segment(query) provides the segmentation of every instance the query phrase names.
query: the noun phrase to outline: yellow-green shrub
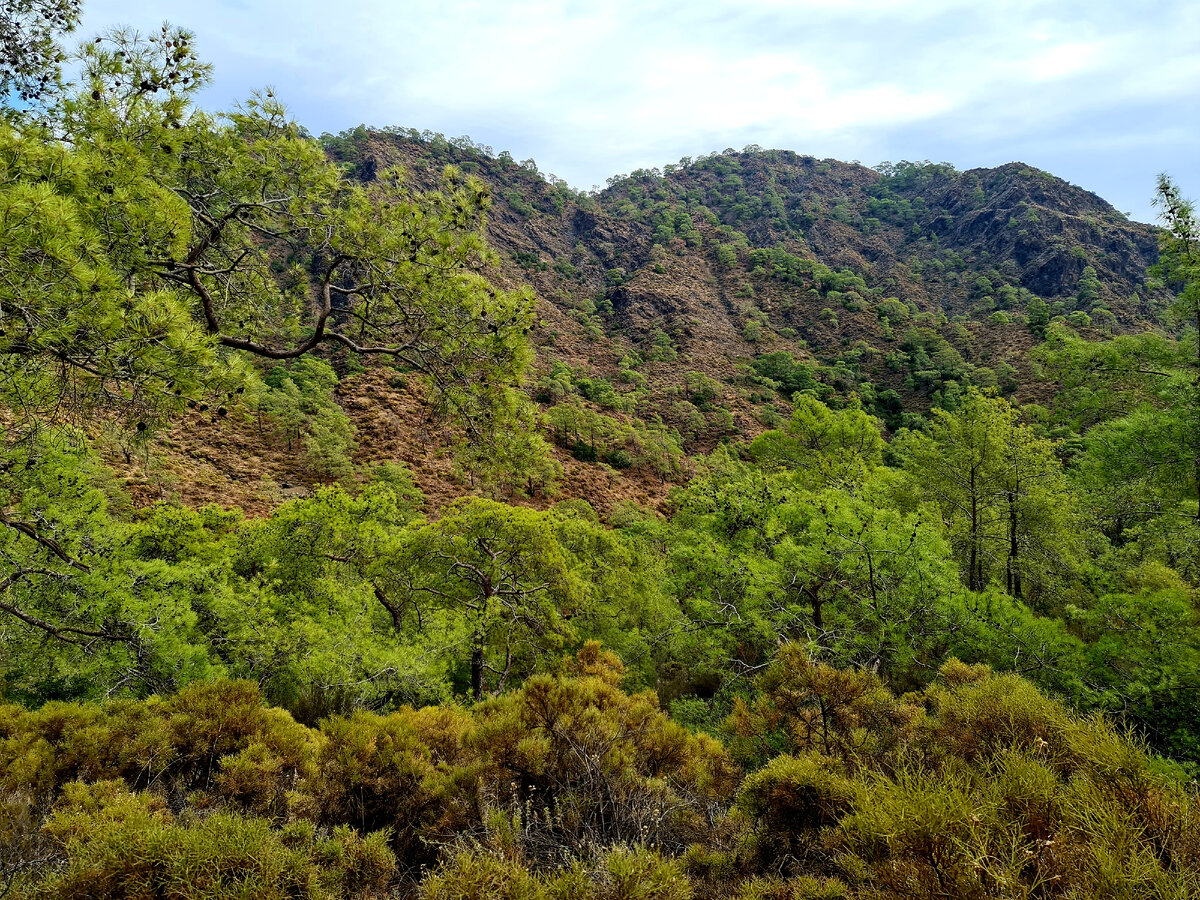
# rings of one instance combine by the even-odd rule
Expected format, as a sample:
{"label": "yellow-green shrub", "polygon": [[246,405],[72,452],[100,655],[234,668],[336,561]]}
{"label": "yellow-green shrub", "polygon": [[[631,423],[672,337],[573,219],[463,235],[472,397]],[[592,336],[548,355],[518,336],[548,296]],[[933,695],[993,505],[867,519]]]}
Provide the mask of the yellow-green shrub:
{"label": "yellow-green shrub", "polygon": [[386,832],[362,836],[347,828],[336,829],[330,838],[319,837],[311,825],[277,829],[268,821],[221,813],[198,819],[176,820],[154,794],[129,792],[121,782],[110,781],[91,784],[69,783],[44,829],[60,846],[66,864],[32,889],[32,897],[62,900],[152,900],[163,896],[176,900],[311,900],[382,897],[395,871],[395,858],[388,849]]}
{"label": "yellow-green shrub", "polygon": [[578,862],[560,871],[539,875],[531,873],[522,862],[478,851],[457,853],[423,883],[420,896],[426,900],[691,900],[692,889],[680,865],[643,847],[616,847],[605,853],[590,866]]}
{"label": "yellow-green shrub", "polygon": [[459,852],[435,872],[428,876],[422,884],[421,897],[427,900],[548,900],[545,887],[518,862],[502,860],[490,855]]}
{"label": "yellow-green shrub", "polygon": [[846,885],[837,879],[802,876],[788,880],[774,879],[754,879],[741,885],[736,896],[736,900],[848,900],[852,896]]}
{"label": "yellow-green shrub", "polygon": [[922,711],[918,705],[895,697],[874,674],[861,670],[841,670],[813,661],[804,647],[787,643],[781,647],[777,658],[759,679],[759,696],[750,704],[739,698],[725,727],[731,736],[731,749],[737,758],[750,765],[760,765],[779,752],[817,752],[841,759],[849,765],[891,766],[897,746],[908,740],[922,720]]}
{"label": "yellow-green shrub", "polygon": [[476,787],[481,771],[462,744],[471,719],[465,711],[450,707],[416,711],[406,708],[385,717],[360,711],[348,717],[332,717],[321,724],[322,743],[317,754],[314,773],[303,782],[295,798],[295,812],[326,825],[349,824],[363,831],[391,828],[395,850],[408,865],[434,861],[436,845],[479,821]]}
{"label": "yellow-green shrub", "polygon": [[493,800],[550,811],[548,826],[561,831],[559,839],[565,846],[646,842],[682,851],[706,816],[707,804],[727,799],[736,785],[737,773],[721,745],[707,736],[695,736],[663,714],[653,691],[629,695],[616,688],[622,671],[616,658],[606,660],[596,644],[585,647],[575,665],[579,676],[534,676],[518,691],[480,705],[475,712],[477,723],[469,738],[470,745],[495,773]]}

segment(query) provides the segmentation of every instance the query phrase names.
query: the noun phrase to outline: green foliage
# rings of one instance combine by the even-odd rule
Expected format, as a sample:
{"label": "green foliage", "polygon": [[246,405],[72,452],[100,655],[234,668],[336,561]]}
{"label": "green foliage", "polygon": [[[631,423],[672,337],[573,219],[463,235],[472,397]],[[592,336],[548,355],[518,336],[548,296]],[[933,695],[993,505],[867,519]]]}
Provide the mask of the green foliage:
{"label": "green foliage", "polygon": [[[1118,546],[1135,544],[1141,528],[1152,534],[1177,533],[1181,519],[1200,516],[1200,475],[1195,462],[1200,458],[1200,423],[1193,338],[1179,341],[1157,334],[1131,335],[1095,343],[1084,341],[1064,326],[1052,327],[1038,357],[1049,373],[1062,380],[1063,389],[1056,399],[1057,416],[1077,429],[1088,428],[1084,437],[1085,454],[1077,461],[1077,480],[1084,488],[1106,534]],[[1171,564],[1184,563],[1173,550],[1153,557]],[[1157,539],[1144,542],[1149,552]],[[1178,545],[1179,535],[1167,543]]]}
{"label": "green foliage", "polygon": [[493,684],[499,693],[513,676],[531,671],[548,654],[557,653],[574,634],[563,612],[574,609],[579,589],[546,518],[533,511],[485,500],[457,503],[438,521],[399,536],[375,582],[379,599],[399,625],[408,616],[416,618],[419,630],[431,629],[431,634],[467,676],[471,695],[478,701]]}
{"label": "green foliage", "polygon": [[772,832],[796,836],[835,822],[852,806],[855,792],[852,784],[842,773],[836,760],[816,754],[796,756],[778,755],[766,765],[746,778],[738,794],[738,806]]}
{"label": "green foliage", "polygon": [[887,298],[876,304],[876,313],[881,320],[886,319],[891,322],[898,323],[908,320],[911,316],[908,306],[895,298]]}
{"label": "green foliage", "polygon": [[625,672],[616,657],[590,642],[556,674],[531,677],[521,688],[467,710],[455,705],[330,717],[315,731],[261,705],[255,687],[244,682],[221,682],[165,699],[110,702],[102,707],[56,704],[34,713],[0,706],[0,771],[8,797],[49,797],[40,808],[25,799],[23,822],[47,835],[49,856],[16,858],[19,897],[126,897],[148,892],[185,897],[384,897],[404,883],[424,897],[665,898],[720,895],[756,898],[938,897],[951,884],[957,896],[985,896],[989,884],[1054,885],[1100,897],[1149,885],[1184,897],[1197,886],[1196,796],[1138,745],[1103,721],[1075,716],[1019,678],[951,660],[923,692],[898,698],[867,670],[838,670],[812,661],[802,647],[786,643],[727,723],[734,752],[758,769],[743,776],[716,739],[689,733],[661,712],[652,693],[628,694],[617,687]]}
{"label": "green foliage", "polygon": [[777,389],[788,398],[797,392],[811,390],[816,386],[811,367],[795,360],[793,356],[785,351],[778,351],[757,356],[751,363],[753,369],[761,378],[768,379],[778,385]]}
{"label": "green foliage", "polygon": [[[848,338],[820,367],[785,352],[762,353],[724,382],[686,366],[660,417],[644,412],[656,365],[676,362],[691,321],[647,333],[610,378],[554,360],[525,397],[533,297],[489,284],[485,185],[450,165],[432,194],[411,188],[400,170],[375,171],[367,128],[313,142],[269,93],[222,117],[198,111],[190,97],[209,78],[185,32],[113,33],[83,49],[80,92],[57,95],[55,32],[74,23],[74,5],[26,3],[0,17],[0,46],[26,49],[0,63],[0,82],[46,104],[8,112],[0,133],[0,406],[0,684],[12,705],[0,706],[0,891],[20,896],[669,898],[1189,896],[1200,891],[1195,795],[1174,763],[1153,759],[1126,727],[1188,765],[1200,758],[1196,338],[1199,272],[1194,209],[1166,179],[1159,185],[1166,221],[1158,276],[1178,290],[1177,331],[1086,343],[1068,327],[1113,324],[1099,274],[1084,267],[1074,299],[1032,297],[1011,266],[936,246],[947,230],[916,193],[944,187],[977,209],[995,186],[931,163],[887,165],[862,197],[831,196],[829,211],[756,162],[781,151],[729,151],[688,164],[687,178],[643,170],[611,183],[612,209],[654,241],[647,269],[608,247],[608,287],[665,274],[707,239],[726,286],[756,301],[739,307],[747,341],[794,335],[771,316],[875,310],[890,352]],[[327,485],[260,518],[162,503],[138,509],[88,444],[98,427],[116,433],[127,463],[183,411],[244,419],[246,404]],[[396,464],[355,472],[353,427],[334,399],[338,372],[361,372],[372,355],[421,380],[429,410],[454,429],[454,473],[473,496],[428,509],[411,473]],[[904,288],[923,279],[987,313],[1023,320],[1043,342],[1032,363],[1058,380],[1054,410],[1009,405],[1021,376],[965,317],[916,312]],[[890,286],[813,260],[799,234],[820,216],[870,235],[900,228],[913,253]],[[391,132],[426,144],[433,160],[507,172],[501,190],[518,214],[559,216],[584,197],[468,140]],[[540,427],[578,459],[606,465],[575,472],[601,491],[609,524],[582,499],[547,505],[560,474]],[[573,314],[596,341],[613,303],[593,287],[575,293]],[[676,481],[695,471],[654,513],[626,499],[643,478]],[[734,445],[737,389],[775,429]],[[580,249],[553,274],[583,284],[593,271]],[[684,462],[682,439],[727,442],[709,456]],[[808,178],[832,182],[833,164],[788,157]],[[522,251],[516,265],[549,276],[551,264]],[[1120,722],[1082,716],[1034,685]],[[794,403],[785,425],[771,400],[778,391]],[[888,447],[872,409],[900,434]]]}
{"label": "green foliage", "polygon": [[879,422],[855,405],[836,412],[808,394],[797,394],[794,399],[794,413],[784,432],[767,432],[755,439],[749,449],[751,456],[767,470],[780,468],[799,470],[805,474],[807,483],[815,487],[851,483],[861,480],[870,470],[880,465],[883,446]]}
{"label": "green foliage", "polygon": [[795,256],[779,248],[762,248],[753,250],[749,254],[747,264],[754,270],[761,268],[766,276],[797,286],[814,287],[823,295],[832,291],[841,292],[853,290],[863,292],[868,289],[862,277],[847,269],[835,271],[817,261]]}
{"label": "green foliage", "polygon": [[[532,294],[496,291],[481,273],[492,259],[481,235],[488,196],[482,184],[448,168],[436,193],[413,191],[398,170],[382,172],[367,186],[351,180],[267,93],[226,116],[210,116],[191,105],[210,70],[194,58],[189,33],[166,28],[145,41],[132,32],[113,32],[81,49],[81,87],[46,109],[44,124],[14,109],[0,129],[0,220],[7,223],[0,255],[0,402],[6,407],[1,491],[5,496],[2,664],[12,691],[27,696],[85,696],[103,684],[136,693],[171,689],[188,680],[292,657],[285,648],[306,646],[313,631],[290,643],[279,631],[252,634],[276,599],[261,588],[236,596],[229,578],[229,553],[200,551],[200,544],[222,544],[232,523],[206,512],[190,527],[196,543],[166,558],[142,538],[176,513],[161,508],[134,522],[115,521],[108,515],[97,467],[80,452],[82,426],[116,428],[128,462],[159,426],[187,409],[226,417],[246,393],[257,395],[290,444],[299,438],[306,467],[321,479],[352,475],[353,428],[330,394],[335,382],[330,366],[308,354],[329,344],[359,356],[386,355],[424,379],[432,411],[459,428],[467,448],[459,460],[498,491],[553,481],[547,446],[531,432],[532,416],[516,390],[530,357],[525,333],[532,324]],[[43,26],[66,27],[75,19],[72,5],[25,4],[5,13],[3,40],[30,41],[28,66],[50,65]],[[260,386],[252,359],[281,363]],[[283,663],[259,674],[268,681],[289,667]],[[247,659],[230,651],[258,644]],[[3,78],[30,75],[7,67]]]}
{"label": "green foliage", "polygon": [[1030,331],[1039,338],[1044,336],[1051,319],[1051,311],[1049,305],[1039,297],[1031,297],[1028,302],[1026,308],[1026,321]]}
{"label": "green foliage", "polygon": [[1193,759],[1200,755],[1196,736],[1190,723],[1196,721],[1196,692],[1190,688],[1192,676],[1200,667],[1200,606],[1194,589],[1188,588],[1180,577],[1160,564],[1150,563],[1137,570],[1132,592],[1105,595],[1088,608],[1073,610],[1075,622],[1081,625],[1090,645],[1088,651],[1091,675],[1101,693],[1098,706],[1115,710],[1126,709],[1130,717],[1145,733],[1154,737],[1154,743],[1177,757]]}
{"label": "green foliage", "polygon": [[[1102,722],[1079,719],[1014,676],[993,676],[987,669],[950,661],[923,695],[897,701],[872,678],[813,669],[785,647],[783,660],[765,676],[758,707],[741,706],[730,723],[742,741],[822,742],[832,756],[780,756],[747,780],[741,796],[764,825],[756,846],[769,859],[810,859],[813,852],[796,854],[796,840],[822,823],[833,822],[820,845],[841,850],[838,868],[873,886],[870,896],[985,897],[992,884],[1007,884],[1029,896],[1048,883],[1090,895],[1111,895],[1146,885],[1187,894],[1196,875],[1184,861],[1198,852],[1194,839],[1183,836],[1196,802],[1177,781],[1158,775],[1144,751]],[[1179,857],[1153,854],[1139,835],[1168,841]],[[798,662],[803,676],[792,675]]]}
{"label": "green foliage", "polygon": [[577,865],[557,875],[534,875],[521,862],[483,853],[461,852],[427,879],[422,887],[422,898],[450,898],[454,900],[636,900],[692,900],[692,890],[678,865],[645,848],[614,848],[591,866]]}
{"label": "green foliage", "polygon": [[1029,426],[1018,423],[1016,410],[1000,398],[988,398],[972,388],[955,414],[936,410],[927,435],[910,433],[901,443],[899,451],[927,497],[938,503],[967,586],[979,592],[1003,571],[1006,590],[1019,599],[1025,592],[1044,597],[1055,580],[1067,576],[1078,558],[1075,502],[1051,443],[1037,437]]}
{"label": "green foliage", "polygon": [[22,104],[43,103],[51,98],[60,85],[58,66],[65,61],[65,55],[58,43],[59,36],[74,30],[80,18],[80,0],[18,0],[5,6],[0,18],[0,97],[14,96]]}
{"label": "green foliage", "polygon": [[[140,811],[119,808],[135,805],[117,796],[99,809],[80,815],[69,806],[55,815],[48,827],[60,833],[76,829],[83,833],[66,841],[64,849],[71,862],[63,873],[41,884],[34,896],[64,898],[111,898],[162,895],[188,900],[234,897],[253,897],[274,900],[372,895],[386,884],[396,863],[380,839],[361,839],[347,828],[329,841],[298,842],[292,834],[275,832],[266,822],[218,814],[183,827],[156,821]],[[336,863],[343,856],[345,869]]]}
{"label": "green foliage", "polygon": [[[506,411],[499,399],[519,381],[530,357],[524,334],[532,322],[532,294],[496,292],[479,271],[492,259],[481,236],[488,195],[482,184],[448,168],[437,193],[414,192],[397,169],[379,173],[368,187],[350,180],[293,121],[272,94],[257,96],[231,114],[215,118],[192,107],[192,94],[208,79],[208,67],[195,60],[189,33],[167,29],[147,40],[119,31],[83,46],[81,90],[55,106],[52,130],[61,140],[29,122],[0,129],[0,217],[12,223],[0,262],[4,284],[25,286],[0,298],[7,318],[0,347],[15,425],[24,428],[86,417],[98,408],[141,432],[186,407],[224,404],[250,379],[246,359],[294,360],[323,345],[337,345],[359,355],[384,355],[404,363],[425,378],[434,407],[471,434]],[[316,416],[312,429],[320,458],[346,442],[345,424],[326,414]],[[358,321],[359,342],[334,322]]]}
{"label": "green foliage", "polygon": [[916,516],[881,506],[871,494],[884,484],[864,485],[862,499],[837,488],[811,492],[786,473],[770,476],[725,458],[673,497],[677,510],[670,547],[674,594],[685,599],[681,607],[696,629],[694,658],[720,658],[729,653],[748,665],[758,663],[780,639],[804,640],[820,655],[839,662],[878,666],[895,678],[906,678],[937,649],[938,640],[956,627],[948,553],[933,527]]}
{"label": "green foliage", "polygon": [[553,459],[549,446],[536,428],[537,409],[522,392],[508,391],[495,400],[497,415],[490,417],[474,435],[461,440],[456,449],[456,469],[461,479],[493,497],[509,497],[554,494],[562,467]]}
{"label": "green foliage", "polygon": [[600,414],[578,403],[562,403],[551,407],[542,418],[553,430],[553,439],[560,446],[571,448],[576,458],[592,461],[622,453],[627,455],[630,466],[650,472],[664,481],[675,479],[681,472],[683,456],[677,437],[667,432],[660,422],[647,423],[635,418],[625,421]]}
{"label": "green foliage", "polygon": [[117,682],[136,694],[170,689],[213,671],[215,661],[198,640],[196,606],[221,600],[221,545],[240,518],[210,507],[198,512],[155,506],[130,523],[110,517],[101,469],[93,456],[50,435],[11,459],[15,470],[3,485],[7,492],[0,545],[6,581],[0,603],[8,621],[0,645],[0,662],[11,691],[20,696],[48,699],[57,696],[94,696]]}
{"label": "green foliage", "polygon": [[332,393],[337,384],[337,376],[327,362],[313,357],[304,357],[286,366],[275,367],[264,380],[268,389],[263,395],[259,407],[277,423],[291,450],[293,439],[302,442],[305,460],[309,469],[318,476],[340,478],[353,473],[352,453],[355,448],[355,430],[348,417],[334,399]]}
{"label": "green foliage", "polygon": [[656,329],[651,336],[651,342],[645,357],[650,360],[665,362],[672,362],[677,358],[678,351],[671,337],[663,331]]}
{"label": "green foliage", "polygon": [[652,691],[628,696],[616,688],[624,671],[618,659],[589,642],[566,670],[571,677],[534,676],[517,692],[489,701],[476,710],[480,725],[473,740],[501,765],[500,775],[516,782],[518,806],[528,801],[547,806],[551,815],[530,827],[556,833],[560,846],[606,846],[643,842],[679,853],[702,826],[706,805],[729,797],[737,778],[733,766],[717,742],[706,735],[692,735],[661,712]]}

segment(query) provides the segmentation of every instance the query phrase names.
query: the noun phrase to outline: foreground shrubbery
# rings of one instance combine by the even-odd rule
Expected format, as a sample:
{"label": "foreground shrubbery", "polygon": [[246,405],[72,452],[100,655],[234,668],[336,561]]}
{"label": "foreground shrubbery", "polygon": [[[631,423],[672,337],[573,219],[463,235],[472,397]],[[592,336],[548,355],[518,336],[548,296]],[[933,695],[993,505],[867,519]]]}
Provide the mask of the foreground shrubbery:
{"label": "foreground shrubbery", "polygon": [[646,898],[1026,897],[1193,896],[1200,888],[1200,808],[1193,785],[1102,720],[1078,718],[1019,678],[951,661],[926,691],[897,698],[869,673],[817,665],[798,646],[788,645],[724,726],[728,747],[670,721],[652,693],[626,694],[620,660],[591,643],[555,675],[534,676],[521,689],[466,709],[456,705],[331,717],[310,729],[262,703],[247,681],[195,685],[172,697],[94,705],[51,703],[36,711],[0,707],[0,785],[4,799],[0,855],[6,885],[19,897],[224,897]]}

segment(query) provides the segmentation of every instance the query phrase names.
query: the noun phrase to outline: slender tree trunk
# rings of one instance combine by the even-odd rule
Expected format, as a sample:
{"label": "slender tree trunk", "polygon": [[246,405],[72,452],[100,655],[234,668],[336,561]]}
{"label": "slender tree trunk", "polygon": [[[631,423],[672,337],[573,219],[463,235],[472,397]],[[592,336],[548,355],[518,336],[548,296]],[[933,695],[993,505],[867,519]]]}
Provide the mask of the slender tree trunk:
{"label": "slender tree trunk", "polygon": [[976,471],[973,466],[970,473],[971,515],[970,532],[970,551],[968,580],[970,589],[977,592],[982,590],[982,581],[981,562],[979,558],[979,525],[978,494],[976,488]]}
{"label": "slender tree trunk", "polygon": [[471,685],[473,698],[477,703],[483,699],[483,673],[484,659],[483,634],[478,632],[473,637],[473,645],[471,659]]}
{"label": "slender tree trunk", "polygon": [[472,635],[471,676],[472,694],[475,702],[482,701],[484,694],[484,659],[487,615],[491,605],[490,600],[495,590],[490,577],[484,577],[480,585],[481,599],[475,622],[476,628]]}
{"label": "slender tree trunk", "polygon": [[1019,557],[1018,526],[1018,518],[1015,492],[1008,492],[1009,510],[1009,553],[1007,569],[1007,587],[1009,594],[1021,600],[1023,592]]}

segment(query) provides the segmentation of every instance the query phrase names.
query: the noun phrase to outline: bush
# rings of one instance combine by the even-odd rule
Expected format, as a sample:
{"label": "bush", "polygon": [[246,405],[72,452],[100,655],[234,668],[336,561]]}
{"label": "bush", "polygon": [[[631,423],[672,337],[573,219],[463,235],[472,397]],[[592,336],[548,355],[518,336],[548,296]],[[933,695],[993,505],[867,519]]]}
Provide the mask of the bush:
{"label": "bush", "polygon": [[98,782],[91,785],[71,784],[45,829],[62,845],[66,866],[39,884],[32,896],[68,900],[169,897],[173,900],[212,900],[216,898],[254,898],[258,900],[294,900],[306,898],[379,896],[395,872],[395,858],[386,847],[386,834],[361,836],[347,828],[337,829],[331,838],[317,839],[311,826],[298,825],[276,831],[267,820],[239,818],[224,812],[183,824],[174,822],[162,802],[147,794],[132,794],[119,782]]}
{"label": "bush", "polygon": [[497,783],[511,785],[515,796],[507,797],[521,809],[529,802],[549,811],[549,819],[538,827],[554,833],[552,843],[565,847],[650,843],[664,849],[683,850],[703,826],[709,804],[729,797],[736,782],[732,763],[719,744],[707,735],[693,735],[663,714],[652,691],[627,696],[616,687],[625,671],[617,659],[589,641],[563,676],[532,676],[518,691],[477,706],[477,727],[470,739],[471,748],[496,768]]}
{"label": "bush", "polygon": [[597,448],[593,445],[582,441],[578,441],[572,446],[571,451],[574,458],[583,462],[596,462],[598,458]]}
{"label": "bush", "polygon": [[841,765],[835,760],[817,753],[809,753],[798,756],[782,755],[772,760],[764,767],[746,778],[738,794],[737,805],[769,830],[797,835],[836,822],[851,806],[855,792],[852,783],[846,778]]}
{"label": "bush", "polygon": [[742,885],[736,896],[736,900],[849,900],[851,895],[846,885],[836,879],[801,876],[787,881],[776,879],[755,879]]}
{"label": "bush", "polygon": [[615,469],[622,470],[630,468],[633,464],[633,460],[629,453],[623,449],[619,448],[606,454],[603,461]]}
{"label": "bush", "polygon": [[391,830],[394,851],[409,865],[434,862],[438,844],[479,821],[475,790],[480,772],[463,748],[471,717],[455,707],[430,707],[417,711],[406,708],[385,717],[361,711],[346,717],[336,716],[321,723],[322,743],[316,761],[317,773],[301,785],[296,805],[297,813],[324,825],[351,824],[363,831]]}
{"label": "bush", "polygon": [[425,880],[421,889],[421,897],[427,900],[549,900],[545,888],[518,862],[499,859],[485,854],[461,852]]}

